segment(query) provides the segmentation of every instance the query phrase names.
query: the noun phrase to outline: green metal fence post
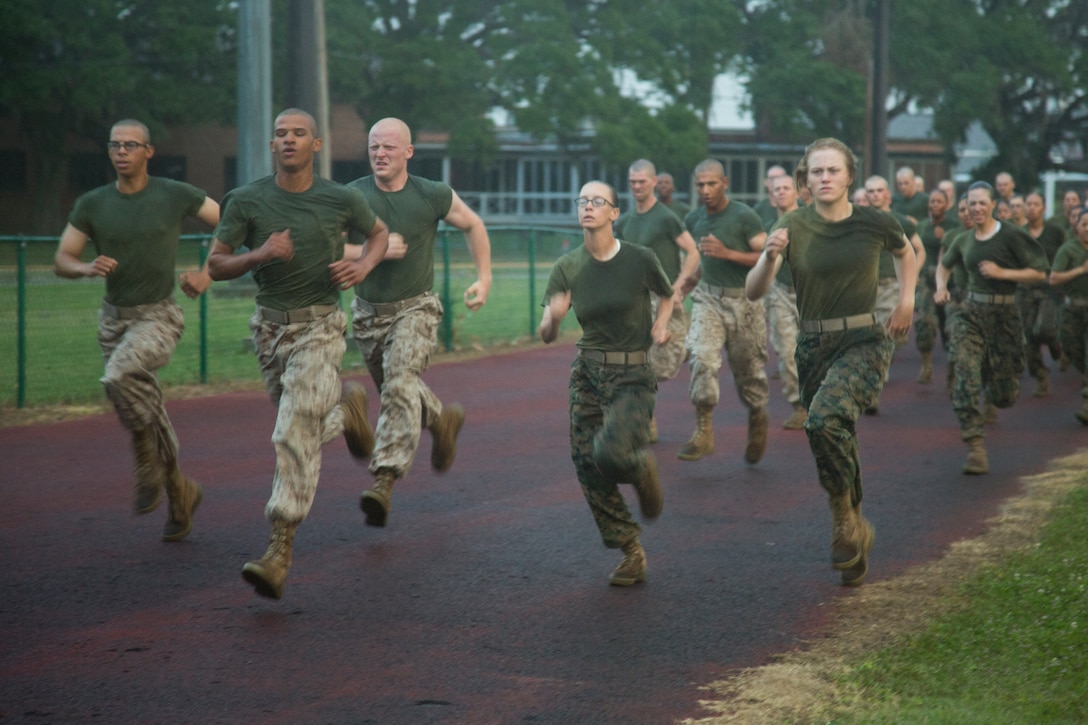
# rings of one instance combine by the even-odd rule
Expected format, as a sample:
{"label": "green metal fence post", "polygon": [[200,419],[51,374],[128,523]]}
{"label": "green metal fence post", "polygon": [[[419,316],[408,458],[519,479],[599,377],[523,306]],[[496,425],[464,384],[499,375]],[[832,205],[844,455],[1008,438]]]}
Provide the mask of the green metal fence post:
{"label": "green metal fence post", "polygon": [[536,331],[534,322],[536,309],[535,307],[536,295],[535,265],[536,233],[534,229],[530,228],[529,232],[528,253],[529,296],[528,303],[528,333],[531,340],[535,337]]}
{"label": "green metal fence post", "polygon": [[27,311],[26,306],[27,283],[26,279],[27,269],[27,243],[25,238],[20,237],[18,242],[17,263],[17,406],[20,410],[26,406],[26,367],[27,355],[26,324]]}
{"label": "green metal fence post", "polygon": [[[210,293],[210,289],[199,296],[199,382],[205,385],[208,381],[208,332],[207,328],[208,318],[208,305],[207,300]],[[199,265],[202,270],[208,252],[209,238],[204,236],[200,243]]]}
{"label": "green metal fence post", "polygon": [[442,303],[444,311],[442,322],[443,336],[443,341],[446,351],[451,350],[453,337],[452,325],[453,309],[451,299],[451,268],[449,245],[449,229],[443,231],[441,236],[443,257],[443,276]]}

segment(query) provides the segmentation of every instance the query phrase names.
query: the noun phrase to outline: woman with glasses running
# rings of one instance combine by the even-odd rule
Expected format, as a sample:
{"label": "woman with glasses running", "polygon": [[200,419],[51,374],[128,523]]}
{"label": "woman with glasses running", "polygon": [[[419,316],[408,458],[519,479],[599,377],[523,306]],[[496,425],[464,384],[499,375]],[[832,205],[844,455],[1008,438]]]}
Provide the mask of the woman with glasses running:
{"label": "woman with glasses running", "polygon": [[[594,180],[584,185],[575,203],[585,243],[561,257],[553,267],[543,301],[544,310],[538,333],[546,344],[556,340],[562,320],[572,308],[583,331],[570,375],[570,429],[571,453],[577,476],[606,547],[623,549],[624,558],[610,576],[611,585],[628,586],[646,580],[646,557],[639,541],[640,527],[633,519],[618,488],[619,483],[634,484],[643,519],[655,519],[662,509],[663,497],[654,454],[645,447],[649,442],[649,425],[655,403],[657,383],[647,352],[651,344],[665,344],[669,338],[667,325],[673,306],[672,287],[656,255],[649,248],[620,242],[612,232],[619,214],[617,193],[610,185]],[[662,298],[655,318],[651,316],[651,291]]]}

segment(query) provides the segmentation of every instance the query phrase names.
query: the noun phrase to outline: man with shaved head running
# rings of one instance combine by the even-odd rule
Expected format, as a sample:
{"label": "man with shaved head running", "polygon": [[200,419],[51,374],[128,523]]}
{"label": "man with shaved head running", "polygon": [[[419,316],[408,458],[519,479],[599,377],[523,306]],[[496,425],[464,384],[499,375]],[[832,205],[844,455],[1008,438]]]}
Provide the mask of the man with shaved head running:
{"label": "man with shaved head running", "polygon": [[448,184],[409,174],[408,163],[414,152],[409,126],[397,118],[385,118],[374,124],[369,133],[368,151],[372,174],[352,182],[347,186],[361,190],[380,217],[390,225],[390,244],[383,263],[357,287],[353,305],[353,333],[366,366],[380,392],[380,413],[377,421],[375,446],[368,469],[375,475],[373,487],[362,492],[360,504],[369,526],[384,526],[389,515],[393,483],[407,473],[413,461],[423,426],[432,432],[431,466],[442,473],[454,463],[457,437],[464,422],[464,409],[456,404],[445,406],[420,378],[437,346],[437,330],[444,311],[439,298],[434,292],[434,245],[440,220],[462,231],[475,264],[477,280],[464,291],[463,301],[472,312],[481,308],[487,299],[491,284],[490,241],[482,220]]}

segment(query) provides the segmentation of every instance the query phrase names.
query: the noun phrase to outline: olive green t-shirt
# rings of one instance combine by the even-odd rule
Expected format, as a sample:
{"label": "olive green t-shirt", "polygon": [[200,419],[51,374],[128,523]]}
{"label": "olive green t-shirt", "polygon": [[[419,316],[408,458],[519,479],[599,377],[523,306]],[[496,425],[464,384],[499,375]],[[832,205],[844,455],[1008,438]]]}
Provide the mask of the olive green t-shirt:
{"label": "olive green t-shirt", "polygon": [[674,200],[664,205],[668,208],[682,220],[683,220],[692,209],[690,205],[684,202],[676,200]]}
{"label": "olive green t-shirt", "polygon": [[799,315],[802,320],[832,319],[873,312],[877,295],[879,258],[882,251],[899,249],[906,245],[901,228],[890,214],[868,207],[854,206],[851,216],[836,222],[823,219],[811,205],[789,213],[779,219],[774,228],[786,228],[789,233],[789,242],[784,251],[785,259],[790,265],[797,297]]}
{"label": "olive green t-shirt", "polygon": [[[894,261],[893,255],[887,251],[883,251],[880,256],[879,279],[888,279],[896,277]],[[900,226],[907,238],[909,239],[918,232],[916,225],[905,215],[893,210],[889,212],[893,216]]]}
{"label": "olive green t-shirt", "polygon": [[650,209],[643,213],[632,210],[621,215],[614,225],[615,236],[631,243],[650,248],[656,255],[669,279],[676,280],[679,275],[681,267],[681,253],[675,241],[685,230],[680,219],[662,203],[655,203]]}
{"label": "olive green t-shirt", "polygon": [[[1043,249],[1046,254],[1048,262],[1052,262],[1058,250],[1066,242],[1066,235],[1059,226],[1048,221],[1046,221],[1040,234],[1038,237],[1034,237]],[[1025,226],[1025,231],[1030,235]]]}
{"label": "olive green t-shirt", "polygon": [[403,259],[385,260],[354,288],[358,297],[371,303],[388,303],[410,298],[431,291],[434,285],[434,247],[439,222],[449,214],[453,201],[453,190],[446,184],[409,174],[405,187],[395,193],[379,190],[373,175],[349,182],[348,186],[362,191],[377,215],[389,228],[390,233],[400,233],[407,247]]}
{"label": "olive green t-shirt", "polygon": [[913,217],[917,222],[928,216],[928,194],[922,193],[915,193],[909,199],[897,194],[893,196],[891,207],[892,211]]}
{"label": "olive green t-shirt", "polygon": [[1000,226],[993,236],[984,241],[978,241],[973,229],[959,236],[941,259],[941,265],[953,270],[955,265],[962,262],[967,272],[967,290],[974,293],[1004,295],[1014,294],[1017,288],[1017,282],[984,277],[978,268],[982,261],[991,261],[1006,269],[1021,269],[1030,268],[1045,272],[1047,268],[1046,256],[1041,246],[1023,230],[1015,225],[999,222]]}
{"label": "olive green t-shirt", "polygon": [[234,249],[244,246],[252,250],[261,246],[272,233],[289,229],[295,255],[289,260],[275,260],[258,265],[252,272],[258,286],[257,305],[278,310],[298,309],[314,305],[338,304],[340,291],[331,278],[328,266],[343,257],[345,233],[354,232],[367,236],[373,229],[377,218],[361,192],[316,176],[309,190],[295,193],[284,190],[277,185],[273,174],[229,192],[224,200],[222,217],[215,233],[218,240]]}
{"label": "olive green t-shirt", "polygon": [[[763,225],[758,215],[746,204],[731,199],[724,209],[713,214],[708,214],[706,206],[700,206],[687,215],[684,223],[697,245],[703,236],[712,234],[728,248],[741,252],[749,253],[754,251],[749,244],[749,240],[763,233]],[[726,260],[714,258],[704,255],[701,259],[701,278],[704,283],[715,286],[730,288],[743,288],[750,267]]]}
{"label": "olive green t-shirt", "polygon": [[152,176],[145,188],[135,194],[123,194],[112,184],[96,188],[78,198],[67,220],[72,226],[89,237],[97,253],[118,260],[117,268],[105,278],[106,288],[105,300],[115,306],[126,307],[155,303],[167,298],[173,293],[178,242],[184,217],[196,215],[206,199],[205,192],[186,183]]}
{"label": "olive green t-shirt", "polygon": [[[959,263],[952,267],[948,285],[949,290],[967,290],[967,272],[961,258]],[[940,253],[939,261],[943,262],[943,256],[951,247],[957,243],[959,238],[966,235],[973,234],[973,229],[962,229],[962,226],[958,231],[954,232],[943,240]]]}
{"label": "olive green t-shirt", "polygon": [[[1065,272],[1082,265],[1088,260],[1088,248],[1078,240],[1069,240],[1062,245],[1055,255],[1052,266],[1052,272]],[[1088,275],[1081,275],[1058,287],[1062,292],[1072,298],[1083,299],[1088,299]]]}
{"label": "olive green t-shirt", "polygon": [[[926,266],[931,269],[935,267],[939,259],[942,240],[962,228],[957,219],[946,213],[941,222],[936,223],[929,217],[919,221],[917,228],[917,232],[922,242],[926,255]],[[938,238],[936,232],[938,228],[944,231],[942,238]]]}
{"label": "olive green t-shirt", "polygon": [[671,285],[658,259],[647,247],[621,242],[620,249],[612,259],[605,261],[595,260],[583,246],[579,246],[558,259],[552,269],[542,304],[546,306],[555,294],[570,290],[572,308],[584,334],[577,344],[580,348],[610,351],[632,352],[648,350],[652,342],[652,321],[650,292],[666,298],[672,294]]}

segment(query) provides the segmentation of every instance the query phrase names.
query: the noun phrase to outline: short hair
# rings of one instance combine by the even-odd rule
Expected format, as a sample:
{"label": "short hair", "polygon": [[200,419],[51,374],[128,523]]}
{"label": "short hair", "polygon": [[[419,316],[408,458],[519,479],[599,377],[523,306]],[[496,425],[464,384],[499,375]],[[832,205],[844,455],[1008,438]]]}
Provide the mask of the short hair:
{"label": "short hair", "polygon": [[311,132],[314,137],[318,137],[317,124],[315,117],[310,113],[304,110],[297,108],[287,108],[280,112],[276,117],[274,123],[279,121],[280,118],[291,115],[302,116],[306,118]]}
{"label": "short hair", "polygon": [[149,128],[139,120],[131,118],[128,118],[117,121],[112,125],[111,130],[120,127],[140,129],[146,143],[150,143],[151,140]]}
{"label": "short hair", "polygon": [[698,164],[694,170],[694,174],[707,173],[716,173],[720,174],[722,178],[726,178],[724,166],[721,162],[714,159],[706,159]]}
{"label": "short hair", "polygon": [[968,192],[979,189],[985,190],[989,196],[991,201],[997,201],[995,189],[992,185],[984,181],[975,181],[968,188]]}
{"label": "short hair", "polygon": [[896,178],[909,176],[914,177],[915,173],[911,167],[907,166],[903,166],[896,170]]}
{"label": "short hair", "polygon": [[646,172],[651,176],[657,177],[655,165],[647,159],[638,159],[631,164],[629,168],[629,172]]}
{"label": "short hair", "polygon": [[619,199],[617,191],[611,184],[599,179],[592,179],[583,183],[583,187],[590,184],[599,184],[605,186],[608,190],[611,199],[610,200],[613,206],[618,208],[619,204]]}
{"label": "short hair", "polygon": [[857,168],[857,158],[851,149],[843,142],[831,137],[825,137],[812,142],[806,149],[796,168],[794,176],[799,188],[807,186],[807,178],[809,167],[808,163],[810,155],[816,151],[828,149],[838,151],[843,155],[849,175],[849,185],[853,185],[856,178]]}

